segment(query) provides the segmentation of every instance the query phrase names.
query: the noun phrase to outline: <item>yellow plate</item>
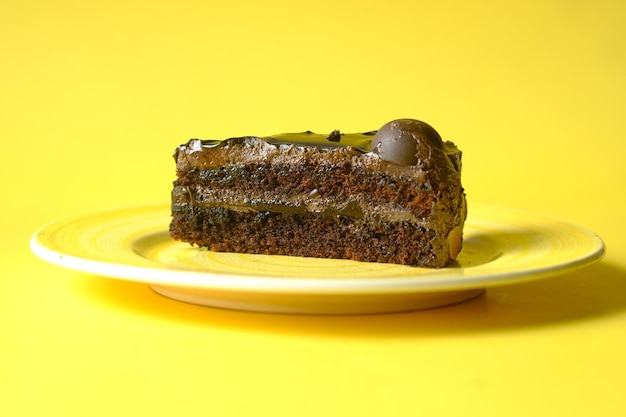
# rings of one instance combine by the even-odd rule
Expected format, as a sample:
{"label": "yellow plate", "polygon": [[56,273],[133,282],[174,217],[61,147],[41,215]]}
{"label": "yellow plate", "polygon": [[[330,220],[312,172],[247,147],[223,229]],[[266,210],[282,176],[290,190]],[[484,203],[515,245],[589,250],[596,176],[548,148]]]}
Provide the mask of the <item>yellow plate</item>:
{"label": "yellow plate", "polygon": [[510,209],[473,205],[466,223],[464,245],[456,266],[442,269],[428,269],[397,265],[340,260],[212,252],[172,240],[168,235],[169,203],[115,209],[80,215],[56,221],[41,228],[31,238],[31,249],[40,258],[63,267],[110,277],[148,283],[157,293],[182,301],[210,306],[257,311],[314,314],[350,314],[406,311],[453,304],[473,298],[489,287],[539,279],[585,266],[601,258],[604,253],[604,244],[597,235],[581,227],[558,220]]}

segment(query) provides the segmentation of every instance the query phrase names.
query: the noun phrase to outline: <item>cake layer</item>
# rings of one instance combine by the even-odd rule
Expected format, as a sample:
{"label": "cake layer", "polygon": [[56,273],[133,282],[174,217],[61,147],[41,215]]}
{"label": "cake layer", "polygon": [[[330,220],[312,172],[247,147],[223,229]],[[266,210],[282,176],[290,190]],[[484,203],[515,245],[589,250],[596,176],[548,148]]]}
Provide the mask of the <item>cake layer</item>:
{"label": "cake layer", "polygon": [[450,257],[440,255],[449,250],[446,237],[437,236],[434,230],[423,228],[407,222],[382,222],[375,226],[366,224],[341,216],[336,217],[320,216],[310,213],[293,214],[267,211],[243,212],[222,208],[188,207],[173,212],[173,224],[178,225],[172,231],[172,236],[179,240],[191,242],[214,251],[219,251],[326,258],[340,258],[362,261],[394,263],[419,266],[442,267],[448,264]]}
{"label": "cake layer", "polygon": [[204,170],[194,170],[183,172],[175,184],[172,196],[174,205],[190,203],[200,205],[259,208],[266,209],[271,206],[273,211],[300,211],[323,212],[328,210],[343,211],[348,206],[353,207],[351,216],[360,218],[375,215],[375,219],[396,219],[403,214],[403,218],[417,220],[431,215],[436,203],[438,194],[447,193],[446,189],[434,189],[428,184],[416,184],[409,179],[380,172],[367,172],[362,169],[339,166],[316,170],[312,167],[289,166],[264,164],[235,167],[220,167]]}
{"label": "cake layer", "polygon": [[461,170],[461,152],[453,142],[447,141],[442,144],[442,149],[431,149],[428,157],[411,166],[404,166],[387,161],[374,152],[366,151],[372,142],[374,132],[354,134],[339,134],[339,140],[331,141],[328,136],[307,132],[302,133],[282,134],[262,138],[250,136],[220,140],[208,140],[192,139],[187,143],[178,147],[174,155],[177,170],[203,169],[229,165],[243,165],[265,163],[269,161],[276,163],[311,165],[316,167],[344,162],[348,159],[369,169],[403,173],[408,176],[423,175],[422,167],[427,171],[439,173],[452,170],[460,175]]}

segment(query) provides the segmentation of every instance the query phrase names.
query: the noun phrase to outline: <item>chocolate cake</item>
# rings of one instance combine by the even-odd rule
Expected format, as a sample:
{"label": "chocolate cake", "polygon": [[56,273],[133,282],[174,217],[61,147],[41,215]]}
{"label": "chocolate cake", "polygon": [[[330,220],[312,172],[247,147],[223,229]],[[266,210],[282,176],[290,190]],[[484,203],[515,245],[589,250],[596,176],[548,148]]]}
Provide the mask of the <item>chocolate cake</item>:
{"label": "chocolate cake", "polygon": [[444,141],[430,125],[410,118],[389,122],[377,131],[349,134],[335,131],[325,136],[309,132],[261,137],[249,136],[218,140],[193,139],[177,148],[174,155],[177,174],[172,193],[172,218],[169,232],[173,238],[216,251],[347,259],[428,267],[444,267],[455,259],[461,248],[463,226],[466,215],[465,195],[461,183],[461,152],[452,142]]}

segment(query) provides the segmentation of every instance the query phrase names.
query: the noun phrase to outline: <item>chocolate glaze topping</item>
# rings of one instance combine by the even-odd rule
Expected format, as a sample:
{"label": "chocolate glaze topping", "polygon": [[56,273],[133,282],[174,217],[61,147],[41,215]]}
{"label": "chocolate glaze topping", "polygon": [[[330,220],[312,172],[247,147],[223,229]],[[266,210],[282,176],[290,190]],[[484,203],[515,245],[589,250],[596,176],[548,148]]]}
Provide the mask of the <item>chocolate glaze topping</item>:
{"label": "chocolate glaze topping", "polygon": [[[318,134],[310,131],[295,133],[283,133],[261,138],[266,142],[275,145],[297,145],[310,146],[320,148],[334,148],[350,146],[364,153],[369,152],[370,143],[376,132],[375,131],[362,133],[341,133],[336,130],[327,135]],[[201,147],[217,147],[227,145],[227,140],[202,140]]]}
{"label": "chocolate glaze topping", "polygon": [[[259,138],[264,141],[275,146],[288,145],[298,145],[329,149],[341,147],[350,147],[361,153],[371,153],[376,154],[383,160],[403,166],[417,165],[423,168],[428,168],[434,164],[442,163],[447,164],[446,158],[441,162],[442,156],[446,155],[450,158],[456,170],[460,172],[460,167],[455,159],[455,154],[461,155],[455,145],[449,141],[443,142],[440,136],[433,127],[422,121],[411,119],[399,119],[387,123],[377,131],[372,131],[361,133],[342,133],[337,129],[327,135],[317,134],[310,131],[298,133],[285,133]],[[227,146],[228,140],[196,140],[194,146],[207,148]],[[247,137],[231,139],[245,140]]]}

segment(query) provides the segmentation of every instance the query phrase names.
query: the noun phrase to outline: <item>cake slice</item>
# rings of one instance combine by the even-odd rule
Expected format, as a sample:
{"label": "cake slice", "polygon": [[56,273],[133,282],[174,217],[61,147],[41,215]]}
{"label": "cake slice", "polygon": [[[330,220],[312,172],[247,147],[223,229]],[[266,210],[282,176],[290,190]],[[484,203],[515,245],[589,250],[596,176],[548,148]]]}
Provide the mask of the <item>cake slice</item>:
{"label": "cake slice", "polygon": [[466,217],[465,195],[461,182],[461,151],[451,142],[444,142],[436,131],[428,124],[413,119],[401,119],[390,122],[377,131],[344,135],[337,130],[326,136],[309,132],[261,137],[250,136],[218,140],[193,139],[177,148],[174,154],[177,176],[172,193],[172,216],[169,233],[175,239],[217,251],[343,259],[392,263],[435,268],[449,265],[461,250],[463,225]]}

